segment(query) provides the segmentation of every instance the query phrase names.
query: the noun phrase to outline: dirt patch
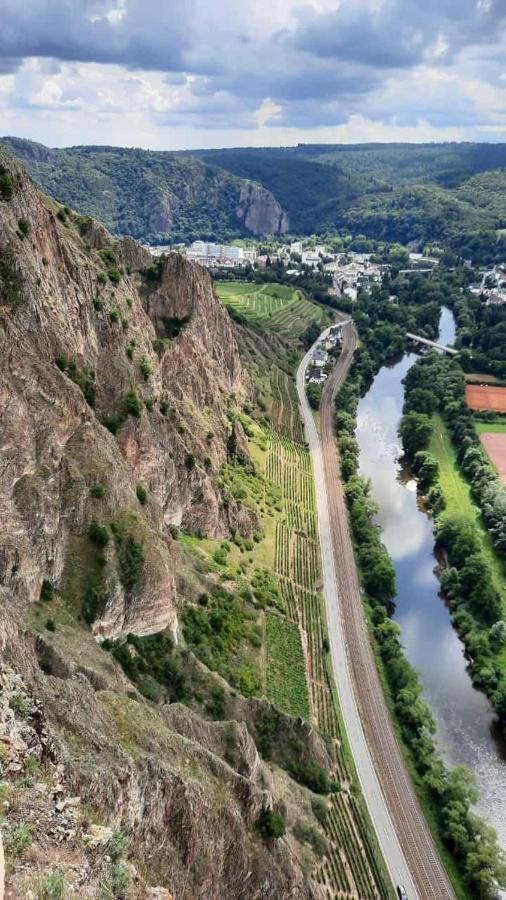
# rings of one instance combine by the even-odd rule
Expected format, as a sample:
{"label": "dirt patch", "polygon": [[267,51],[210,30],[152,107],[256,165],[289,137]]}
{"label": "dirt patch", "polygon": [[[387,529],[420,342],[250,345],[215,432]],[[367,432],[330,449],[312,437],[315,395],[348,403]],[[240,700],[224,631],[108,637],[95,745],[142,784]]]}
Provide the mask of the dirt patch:
{"label": "dirt patch", "polygon": [[472,385],[468,384],[466,387],[466,399],[470,408],[476,410],[489,410],[499,412],[506,412],[506,388],[487,385]]}
{"label": "dirt patch", "polygon": [[499,474],[500,480],[506,484],[506,433],[497,433],[485,432],[480,434],[480,438],[486,450],[489,457],[493,463]]}

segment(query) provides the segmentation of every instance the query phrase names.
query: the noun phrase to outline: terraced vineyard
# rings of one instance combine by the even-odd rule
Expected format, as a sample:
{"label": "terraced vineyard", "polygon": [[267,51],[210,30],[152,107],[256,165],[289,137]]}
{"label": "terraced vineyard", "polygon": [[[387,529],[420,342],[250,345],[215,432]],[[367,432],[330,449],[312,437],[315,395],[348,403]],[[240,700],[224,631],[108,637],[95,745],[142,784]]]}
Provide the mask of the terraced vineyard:
{"label": "terraced vineyard", "polygon": [[266,694],[284,711],[306,717],[334,743],[336,754],[335,778],[342,790],[331,796],[327,806],[325,829],[329,850],[319,866],[316,877],[328,897],[344,900],[381,900],[390,896],[378,867],[375,839],[360,804],[349,791],[354,775],[343,742],[336,698],[327,663],[327,640],[323,598],[318,589],[321,575],[314,486],[311,458],[303,442],[303,431],[291,380],[280,369],[274,369],[271,377],[274,399],[265,472],[268,484],[275,485],[281,495],[275,529],[274,570],[278,578],[284,613],[266,612]]}
{"label": "terraced vineyard", "polygon": [[215,286],[219,297],[228,307],[236,311],[249,323],[266,327],[270,330],[287,336],[298,337],[305,329],[311,320],[323,326],[328,323],[328,315],[324,309],[305,299],[299,291],[285,285],[273,284],[260,285],[238,282],[216,282]]}

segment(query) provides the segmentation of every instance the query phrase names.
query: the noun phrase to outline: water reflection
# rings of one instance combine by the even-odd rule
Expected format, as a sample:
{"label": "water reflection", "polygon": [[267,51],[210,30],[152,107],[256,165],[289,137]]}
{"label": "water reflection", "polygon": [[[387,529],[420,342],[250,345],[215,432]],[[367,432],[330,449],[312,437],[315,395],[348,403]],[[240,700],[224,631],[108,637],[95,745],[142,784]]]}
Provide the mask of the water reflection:
{"label": "water reflection", "polygon": [[[401,360],[381,369],[368,393],[359,404],[357,423],[361,472],[371,479],[371,495],[380,508],[376,520],[382,527],[384,540],[395,565],[398,591],[395,617],[402,629],[402,639],[408,658],[421,674],[426,699],[436,719],[440,748],[450,764],[464,763],[476,773],[480,790],[480,811],[497,830],[502,844],[506,847],[506,749],[496,727],[493,709],[485,696],[473,688],[462,644],[452,627],[448,611],[439,594],[439,583],[434,572],[437,562],[434,556],[433,522],[420,506],[409,471],[404,470],[400,462],[401,450],[398,433],[403,401],[402,379],[417,357],[407,353]],[[449,310],[443,310],[439,340],[444,343],[452,343],[455,333],[453,318]]]}

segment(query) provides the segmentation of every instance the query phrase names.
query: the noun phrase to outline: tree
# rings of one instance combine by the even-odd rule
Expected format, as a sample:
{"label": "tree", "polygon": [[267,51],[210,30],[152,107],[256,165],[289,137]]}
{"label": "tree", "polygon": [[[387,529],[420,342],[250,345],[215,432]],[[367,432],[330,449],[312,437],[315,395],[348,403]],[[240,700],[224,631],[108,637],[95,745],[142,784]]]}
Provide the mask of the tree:
{"label": "tree", "polygon": [[410,411],[405,414],[401,421],[400,432],[404,447],[407,454],[412,457],[418,451],[426,448],[430,438],[432,428],[430,418],[425,414]]}

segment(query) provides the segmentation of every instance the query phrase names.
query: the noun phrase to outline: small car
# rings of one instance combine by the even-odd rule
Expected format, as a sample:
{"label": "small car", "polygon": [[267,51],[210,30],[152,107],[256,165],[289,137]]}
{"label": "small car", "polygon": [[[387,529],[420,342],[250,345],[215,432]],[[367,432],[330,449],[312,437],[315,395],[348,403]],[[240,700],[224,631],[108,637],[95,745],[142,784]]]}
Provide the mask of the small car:
{"label": "small car", "polygon": [[405,888],[401,885],[397,885],[396,889],[399,900],[408,900],[408,897]]}

